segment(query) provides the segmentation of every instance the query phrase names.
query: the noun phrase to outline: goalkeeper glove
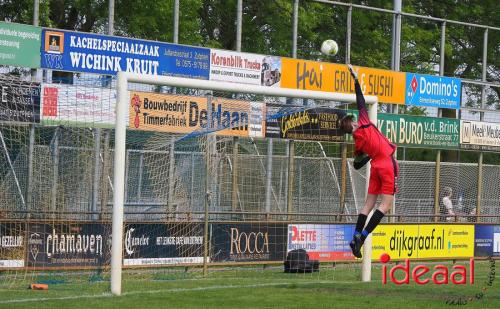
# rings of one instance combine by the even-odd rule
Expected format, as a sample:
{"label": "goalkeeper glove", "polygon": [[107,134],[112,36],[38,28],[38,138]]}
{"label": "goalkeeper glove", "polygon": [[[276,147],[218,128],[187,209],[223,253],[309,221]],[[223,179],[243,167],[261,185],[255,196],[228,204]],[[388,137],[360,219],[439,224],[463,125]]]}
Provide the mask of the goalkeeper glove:
{"label": "goalkeeper glove", "polygon": [[357,155],[354,159],[353,167],[357,170],[361,168],[368,163],[371,159],[369,156],[363,153],[359,155]]}

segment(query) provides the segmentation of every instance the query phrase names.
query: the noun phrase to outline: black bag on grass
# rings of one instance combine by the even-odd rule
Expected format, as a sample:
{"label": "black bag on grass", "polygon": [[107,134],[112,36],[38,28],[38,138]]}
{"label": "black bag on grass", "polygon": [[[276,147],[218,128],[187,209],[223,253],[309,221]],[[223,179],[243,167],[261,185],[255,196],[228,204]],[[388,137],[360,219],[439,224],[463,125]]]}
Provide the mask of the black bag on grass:
{"label": "black bag on grass", "polygon": [[306,250],[302,249],[291,250],[287,255],[286,259],[284,262],[284,273],[304,273],[319,272],[319,260],[310,260]]}

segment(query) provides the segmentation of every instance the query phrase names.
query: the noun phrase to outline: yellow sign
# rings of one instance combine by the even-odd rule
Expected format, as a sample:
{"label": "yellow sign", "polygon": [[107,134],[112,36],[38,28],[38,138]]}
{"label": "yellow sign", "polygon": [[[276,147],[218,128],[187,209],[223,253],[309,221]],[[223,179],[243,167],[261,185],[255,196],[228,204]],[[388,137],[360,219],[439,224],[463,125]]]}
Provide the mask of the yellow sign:
{"label": "yellow sign", "polygon": [[[288,58],[282,58],[282,76],[281,87],[285,88],[311,90],[344,93],[355,93],[354,88],[354,81],[351,76],[346,65],[311,61]],[[406,74],[401,72],[361,67],[356,67],[360,84],[364,94],[377,96],[380,102],[384,103],[405,104]]]}
{"label": "yellow sign", "polygon": [[131,96],[129,118],[129,126],[131,129],[186,134],[196,131],[216,132],[219,135],[242,136],[249,136],[249,116],[251,113],[251,106],[250,102],[216,98],[211,98],[211,103],[209,106],[207,97],[199,97],[179,95],[172,95],[142,92],[131,92]]}
{"label": "yellow sign", "polygon": [[428,225],[379,225],[373,233],[372,244],[372,260],[380,260],[381,254],[386,253],[390,255],[391,259],[397,259],[438,258],[464,258],[473,257],[474,253],[474,225],[436,225],[430,224]]}

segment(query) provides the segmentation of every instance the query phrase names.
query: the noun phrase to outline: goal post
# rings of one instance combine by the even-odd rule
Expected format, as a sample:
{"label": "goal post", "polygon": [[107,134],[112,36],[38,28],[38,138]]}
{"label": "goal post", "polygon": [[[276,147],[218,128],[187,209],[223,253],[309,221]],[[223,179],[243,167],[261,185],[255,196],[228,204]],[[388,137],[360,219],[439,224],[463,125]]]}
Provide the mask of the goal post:
{"label": "goal post", "polygon": [[[126,121],[129,106],[128,97],[128,83],[186,88],[253,94],[280,97],[327,100],[351,103],[356,102],[356,96],[353,94],[281,88],[213,81],[164,76],[142,75],[125,72],[118,72],[116,87],[117,92],[116,115],[114,161],[113,202],[112,227],[111,270],[111,292],[115,295],[121,295],[123,251],[123,235],[124,213],[125,185],[126,132],[127,126]],[[364,96],[369,108],[369,114],[372,122],[376,123],[377,109],[377,96]],[[365,272],[370,272],[371,247],[369,251],[365,251],[365,257],[363,261],[363,280],[365,280]],[[370,246],[368,238],[366,245]]]}

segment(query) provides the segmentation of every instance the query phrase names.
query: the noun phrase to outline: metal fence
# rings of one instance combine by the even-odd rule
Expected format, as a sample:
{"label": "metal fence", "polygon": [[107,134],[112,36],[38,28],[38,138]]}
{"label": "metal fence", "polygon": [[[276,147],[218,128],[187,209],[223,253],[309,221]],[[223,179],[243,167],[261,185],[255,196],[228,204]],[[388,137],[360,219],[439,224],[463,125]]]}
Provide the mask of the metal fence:
{"label": "metal fence", "polygon": [[[268,156],[262,151],[266,144],[246,146],[233,153],[232,139],[222,138],[217,143],[224,143],[213,157],[211,166],[207,168],[206,160],[207,152],[200,147],[206,141],[197,141],[192,151],[176,148],[173,157],[169,150],[128,149],[126,160],[126,219],[159,221],[192,219],[201,218],[208,198],[209,212],[220,213],[216,218],[222,220],[252,218],[251,214],[262,217],[286,220],[295,215],[306,221],[345,221],[352,222],[363,205],[366,187],[365,171],[355,171],[349,160],[345,177],[342,177],[342,159],[339,152],[325,156],[320,146],[339,146],[309,142],[297,142],[294,160],[290,160],[290,155],[282,154],[277,141],[272,158],[273,162],[269,187],[267,181],[266,163]],[[31,186],[31,199],[26,198],[27,186],[28,146],[17,147],[17,154],[12,159],[12,169],[8,168],[4,156],[0,158],[3,169],[0,178],[0,213],[6,218],[57,218],[73,220],[106,219],[112,210],[112,149],[106,155],[102,150],[97,154],[101,167],[101,177],[95,178],[94,159],[96,155],[92,146],[92,131],[87,129],[71,129],[59,128],[61,136],[71,139],[87,140],[85,147],[66,146],[69,142],[61,140],[58,145],[53,140],[47,145],[35,145]],[[399,161],[400,175],[398,182],[399,191],[397,195],[392,220],[407,222],[432,222],[436,220],[435,180],[439,180],[440,187],[450,186],[454,192],[452,199],[457,215],[448,222],[466,222],[480,215],[479,222],[500,222],[500,193],[496,185],[500,182],[500,166],[486,165],[481,166],[482,180],[482,190],[478,198],[479,165],[466,163],[440,163],[440,175],[436,179],[436,162]],[[345,204],[341,206],[342,184],[345,180]],[[45,128],[37,128],[37,134],[44,134]],[[437,206],[441,204],[442,196],[437,196]],[[266,194],[269,189],[271,198],[267,201]],[[291,170],[293,179],[288,178]],[[18,189],[15,178],[20,185]]]}

